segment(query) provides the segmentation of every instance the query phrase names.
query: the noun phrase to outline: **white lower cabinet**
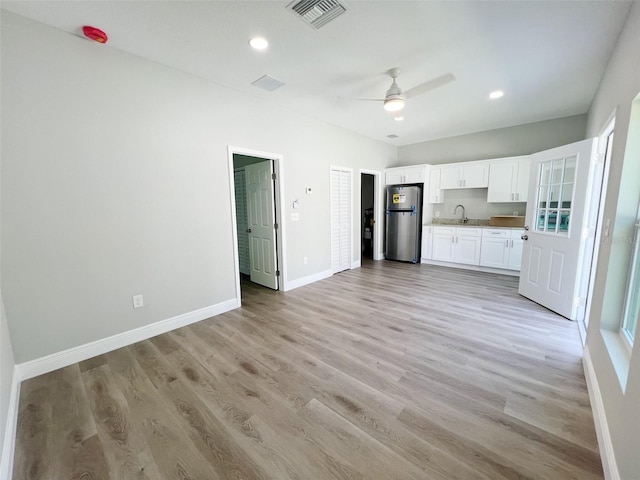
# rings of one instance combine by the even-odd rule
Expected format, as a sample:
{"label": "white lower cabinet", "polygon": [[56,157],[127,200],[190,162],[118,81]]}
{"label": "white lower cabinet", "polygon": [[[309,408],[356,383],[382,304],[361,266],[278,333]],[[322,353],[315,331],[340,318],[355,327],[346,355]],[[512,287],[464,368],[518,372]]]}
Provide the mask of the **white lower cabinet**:
{"label": "white lower cabinet", "polygon": [[424,226],[423,231],[423,259],[508,270],[520,271],[523,246],[523,242],[520,237],[525,232],[520,229],[504,229],[472,227],[438,226]]}
{"label": "white lower cabinet", "polygon": [[509,260],[507,268],[513,270],[521,271],[521,262],[522,258],[523,248],[524,241],[519,237],[525,232],[518,230],[512,230],[512,237],[510,246],[511,250],[510,251]]}
{"label": "white lower cabinet", "polygon": [[431,226],[423,226],[422,235],[421,258],[427,260],[432,260],[433,244],[433,233],[432,235],[433,227]]}
{"label": "white lower cabinet", "polygon": [[481,229],[470,227],[433,227],[433,251],[432,256],[433,260],[438,260],[473,265],[479,265],[481,246]]}
{"label": "white lower cabinet", "polygon": [[481,266],[514,270],[520,270],[523,242],[520,238],[522,231],[518,229],[482,229],[482,241],[480,263]]}
{"label": "white lower cabinet", "polygon": [[447,229],[442,227],[434,227],[433,230],[432,255],[433,260],[454,262],[455,228],[451,228]]}

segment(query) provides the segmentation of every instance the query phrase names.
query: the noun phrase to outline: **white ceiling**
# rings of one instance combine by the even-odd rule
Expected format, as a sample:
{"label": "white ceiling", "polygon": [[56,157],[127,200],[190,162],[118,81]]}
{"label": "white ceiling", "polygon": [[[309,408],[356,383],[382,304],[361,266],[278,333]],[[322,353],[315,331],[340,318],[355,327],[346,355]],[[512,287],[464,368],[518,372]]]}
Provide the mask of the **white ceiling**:
{"label": "white ceiling", "polygon": [[[631,5],[630,1],[482,1],[463,2],[415,1],[342,1],[349,11],[316,31],[286,9],[289,1],[41,1],[2,1],[2,9],[78,34],[83,24],[105,29],[110,39],[105,48],[116,48],[203,77],[239,92],[279,104],[294,110],[398,146],[432,139],[586,113]],[[383,97],[391,82],[385,72],[393,66],[402,69],[398,82],[404,91],[450,71],[457,81],[407,101],[403,122],[396,122],[380,103],[347,100],[351,97]],[[266,73],[287,84],[274,92],[263,91],[250,84]],[[254,52],[248,45],[249,38],[259,33],[271,42],[267,52]],[[506,91],[503,99],[488,101],[488,93],[497,89]],[[391,133],[399,136],[393,141],[386,137]]]}

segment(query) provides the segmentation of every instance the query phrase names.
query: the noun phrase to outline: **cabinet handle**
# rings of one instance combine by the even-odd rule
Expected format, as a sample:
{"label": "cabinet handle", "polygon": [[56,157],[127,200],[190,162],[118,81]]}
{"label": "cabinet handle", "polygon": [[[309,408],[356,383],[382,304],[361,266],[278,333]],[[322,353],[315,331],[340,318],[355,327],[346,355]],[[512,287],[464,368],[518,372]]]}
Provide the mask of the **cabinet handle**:
{"label": "cabinet handle", "polygon": [[519,193],[516,193],[516,200],[520,201],[519,200]]}
{"label": "cabinet handle", "polygon": [[514,195],[512,192],[511,196],[511,200],[514,201]]}
{"label": "cabinet handle", "polygon": [[513,248],[514,244],[512,239],[511,242],[511,248]]}
{"label": "cabinet handle", "polygon": [[455,236],[452,236],[452,243],[455,243]]}
{"label": "cabinet handle", "polygon": [[506,240],[506,246],[508,249],[509,245],[509,240]]}

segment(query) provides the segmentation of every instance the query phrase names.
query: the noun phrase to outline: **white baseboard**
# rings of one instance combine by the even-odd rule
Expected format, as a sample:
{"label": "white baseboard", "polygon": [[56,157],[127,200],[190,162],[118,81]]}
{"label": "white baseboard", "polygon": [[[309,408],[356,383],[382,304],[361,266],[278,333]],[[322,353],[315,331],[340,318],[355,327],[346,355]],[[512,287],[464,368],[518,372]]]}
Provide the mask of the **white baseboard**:
{"label": "white baseboard", "polygon": [[618,470],[611,438],[601,393],[590,356],[588,346],[584,349],[583,360],[583,365],[596,431],[598,443],[604,474],[606,480],[621,480]]}
{"label": "white baseboard", "polygon": [[224,302],[180,315],[99,340],[75,347],[43,357],[16,365],[18,380],[22,381],[108,352],[167,332],[229,311],[240,307],[240,300],[235,298]]}
{"label": "white baseboard", "polygon": [[8,479],[12,478],[13,470],[13,464],[15,445],[17,426],[19,397],[20,385],[17,368],[14,365],[14,369],[11,384],[11,388],[7,416],[6,429],[5,427],[3,446],[0,459],[0,479]]}
{"label": "white baseboard", "polygon": [[361,260],[358,260],[351,263],[351,269],[361,268]]}
{"label": "white baseboard", "polygon": [[288,282],[284,286],[283,291],[288,291],[328,278],[333,274],[331,270],[326,270],[321,272]]}

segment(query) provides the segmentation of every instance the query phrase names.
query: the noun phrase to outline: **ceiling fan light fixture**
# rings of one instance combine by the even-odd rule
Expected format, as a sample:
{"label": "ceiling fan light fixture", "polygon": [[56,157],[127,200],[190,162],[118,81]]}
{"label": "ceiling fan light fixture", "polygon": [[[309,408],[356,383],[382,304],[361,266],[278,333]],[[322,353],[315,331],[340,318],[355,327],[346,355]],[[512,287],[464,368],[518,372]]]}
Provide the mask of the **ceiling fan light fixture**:
{"label": "ceiling fan light fixture", "polygon": [[399,111],[403,109],[405,105],[405,100],[402,96],[398,95],[389,95],[384,101],[384,109],[389,112],[395,112]]}

